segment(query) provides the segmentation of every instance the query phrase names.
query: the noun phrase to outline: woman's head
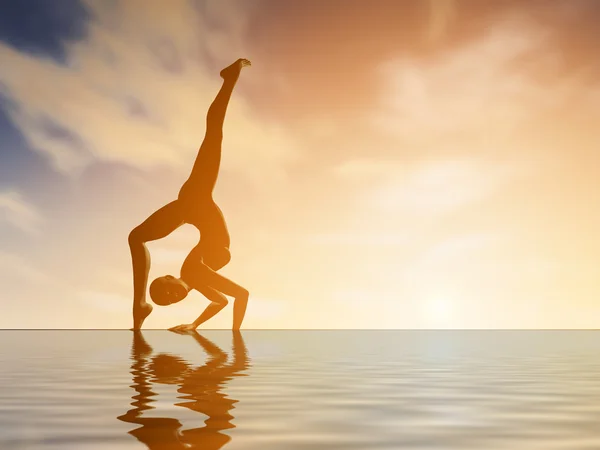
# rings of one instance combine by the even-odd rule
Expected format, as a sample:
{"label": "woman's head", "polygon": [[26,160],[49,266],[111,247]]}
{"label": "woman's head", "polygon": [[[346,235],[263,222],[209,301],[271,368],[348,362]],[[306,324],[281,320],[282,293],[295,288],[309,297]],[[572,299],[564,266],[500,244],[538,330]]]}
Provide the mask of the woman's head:
{"label": "woman's head", "polygon": [[188,290],[185,284],[181,280],[170,275],[166,275],[155,279],[151,284],[149,289],[151,298],[154,303],[161,306],[166,306],[183,300],[188,295]]}

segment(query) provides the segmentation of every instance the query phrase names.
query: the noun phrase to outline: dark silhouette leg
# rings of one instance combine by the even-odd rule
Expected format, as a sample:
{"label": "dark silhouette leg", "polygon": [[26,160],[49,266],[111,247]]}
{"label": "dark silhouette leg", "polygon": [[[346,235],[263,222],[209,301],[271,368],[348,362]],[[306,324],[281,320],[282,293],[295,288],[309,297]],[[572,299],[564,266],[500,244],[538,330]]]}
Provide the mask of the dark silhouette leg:
{"label": "dark silhouette leg", "polygon": [[223,294],[216,290],[208,286],[201,286],[198,290],[211,302],[194,322],[194,325],[199,326],[211,318],[227,306],[228,302],[227,298]]}
{"label": "dark silhouette leg", "polygon": [[214,316],[217,313],[227,304],[227,300],[222,294],[234,297],[233,326],[233,330],[239,330],[241,326],[245,313],[249,297],[248,290],[220,274],[204,264],[200,264],[193,269],[182,272],[183,279],[188,285],[204,294],[212,302],[198,318],[193,324],[197,326]]}
{"label": "dark silhouette leg", "polygon": [[174,201],[161,208],[154,213],[132,231],[129,236],[129,244],[131,252],[133,269],[134,298],[133,303],[133,316],[134,322],[133,329],[140,329],[144,320],[152,312],[152,306],[146,302],[146,290],[149,270],[150,268],[150,256],[145,243],[162,238],[168,235],[184,223],[183,214],[181,205],[178,201]]}
{"label": "dark silhouette leg", "polygon": [[199,195],[210,195],[215,186],[219,170],[221,158],[221,148],[223,136],[223,126],[228,105],[234,88],[241,70],[245,66],[250,65],[249,61],[244,59],[240,59],[221,71],[221,75],[224,81],[217,95],[208,110],[206,121],[206,130],[205,137],[197,155],[190,177],[197,189]]}

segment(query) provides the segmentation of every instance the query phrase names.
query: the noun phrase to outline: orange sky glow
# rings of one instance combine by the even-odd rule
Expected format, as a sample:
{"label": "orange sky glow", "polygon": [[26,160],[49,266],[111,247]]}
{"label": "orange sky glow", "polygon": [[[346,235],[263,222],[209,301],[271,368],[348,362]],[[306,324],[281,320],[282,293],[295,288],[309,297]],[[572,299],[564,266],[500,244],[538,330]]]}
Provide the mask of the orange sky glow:
{"label": "orange sky glow", "polygon": [[[222,168],[215,195],[230,227],[232,261],[221,272],[251,290],[244,328],[591,328],[600,323],[600,152],[600,72],[592,54],[597,55],[590,17],[599,11],[587,2],[497,2],[437,0],[428,2],[356,1],[303,2],[239,1],[130,0],[119,2],[88,1],[91,18],[84,38],[66,44],[67,64],[0,42],[0,89],[10,120],[32,153],[40,155],[51,177],[31,177],[0,187],[0,282],[5,300],[0,328],[129,328],[131,319],[131,264],[126,235],[156,209],[174,198],[189,172],[204,133],[205,113],[220,84],[219,69],[241,56],[253,60],[236,87],[226,118]],[[199,237],[196,230],[186,225],[165,239],[148,244],[153,259],[150,278],[167,273],[178,275],[182,261]],[[144,327],[162,328],[193,320],[208,303],[197,291],[179,305],[155,308]],[[230,328],[231,306],[203,326],[207,328]],[[71,137],[50,135],[44,117]],[[0,146],[14,145],[0,137]]]}

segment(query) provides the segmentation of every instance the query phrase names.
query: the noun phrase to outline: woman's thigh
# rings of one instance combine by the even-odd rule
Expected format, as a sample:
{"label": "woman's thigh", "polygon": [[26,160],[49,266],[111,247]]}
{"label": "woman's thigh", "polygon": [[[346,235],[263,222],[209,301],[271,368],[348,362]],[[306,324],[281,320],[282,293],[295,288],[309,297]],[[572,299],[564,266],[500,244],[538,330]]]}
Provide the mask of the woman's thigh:
{"label": "woman's thigh", "polygon": [[184,212],[180,202],[176,200],[164,206],[153,213],[143,222],[135,228],[131,233],[130,238],[144,242],[160,239],[168,235],[184,223]]}

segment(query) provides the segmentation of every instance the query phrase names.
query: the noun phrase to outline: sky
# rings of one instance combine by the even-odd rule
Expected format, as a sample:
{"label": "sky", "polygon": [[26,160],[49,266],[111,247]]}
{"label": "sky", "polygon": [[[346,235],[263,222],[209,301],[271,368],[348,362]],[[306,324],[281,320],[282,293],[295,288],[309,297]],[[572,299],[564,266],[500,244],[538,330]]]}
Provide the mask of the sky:
{"label": "sky", "polygon": [[[600,322],[600,145],[600,28],[600,6],[593,0],[426,0],[300,0],[110,0],[0,1],[0,328],[126,328],[131,327],[132,277],[127,235],[150,214],[175,198],[187,177],[204,134],[205,114],[220,85],[219,70],[242,56],[253,63],[243,71],[230,103],[225,124],[222,167],[214,195],[230,226],[232,261],[219,271],[251,291],[244,328],[396,329],[449,328],[595,328]],[[153,260],[149,279],[169,273],[178,276],[181,263],[200,235],[186,224],[165,239],[147,244]],[[143,326],[160,329],[193,321],[209,302],[196,291],[178,305],[156,308]],[[231,328],[231,304],[202,328]]]}

